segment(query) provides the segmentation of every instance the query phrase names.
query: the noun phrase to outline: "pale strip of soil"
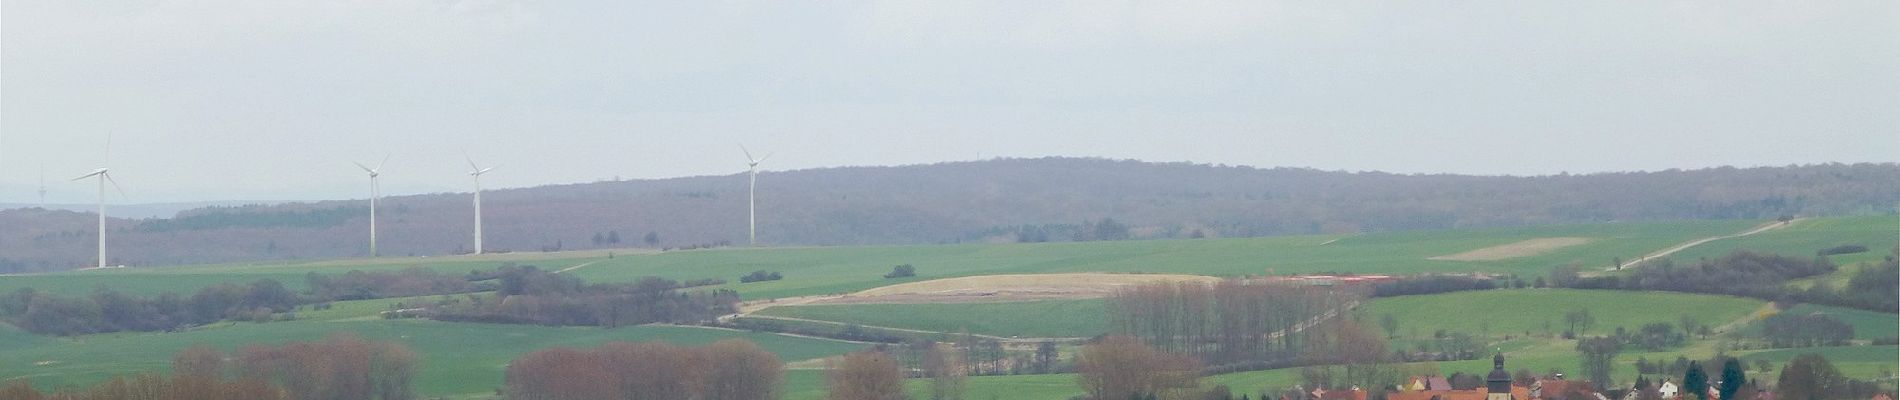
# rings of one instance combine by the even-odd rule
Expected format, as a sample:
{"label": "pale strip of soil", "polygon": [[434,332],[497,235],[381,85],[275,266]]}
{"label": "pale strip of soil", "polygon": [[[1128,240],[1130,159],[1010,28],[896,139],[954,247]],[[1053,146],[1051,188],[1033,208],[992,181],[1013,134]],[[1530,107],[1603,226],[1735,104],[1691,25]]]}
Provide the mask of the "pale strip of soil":
{"label": "pale strip of soil", "polygon": [[1430,257],[1431,260],[1455,261],[1493,261],[1534,256],[1564,248],[1589,243],[1594,239],[1579,237],[1554,237],[1532,239],[1506,244],[1478,249],[1450,255]]}

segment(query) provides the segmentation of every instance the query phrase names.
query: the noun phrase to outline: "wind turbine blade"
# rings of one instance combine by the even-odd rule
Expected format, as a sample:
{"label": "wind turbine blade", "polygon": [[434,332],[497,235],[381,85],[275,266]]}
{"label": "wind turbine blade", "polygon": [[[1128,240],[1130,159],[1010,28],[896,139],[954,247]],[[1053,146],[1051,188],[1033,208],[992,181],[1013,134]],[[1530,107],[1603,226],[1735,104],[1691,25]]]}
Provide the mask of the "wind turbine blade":
{"label": "wind turbine blade", "polygon": [[81,180],[93,177],[102,174],[106,172],[106,171],[102,169],[100,170],[96,170],[90,173],[71,179],[71,181],[76,181]]}
{"label": "wind turbine blade", "polygon": [[757,163],[761,163],[773,156],[776,153],[769,153],[755,161],[754,160],[755,165]]}
{"label": "wind turbine blade", "polygon": [[354,164],[365,171],[373,174],[376,173],[376,170],[370,168],[358,162],[351,162]]}
{"label": "wind turbine blade", "polygon": [[109,131],[104,145],[103,151],[102,149],[103,155],[102,163],[109,166],[110,158],[110,152],[112,137],[112,135]]}
{"label": "wind turbine blade", "polygon": [[385,158],[381,161],[375,169],[376,171],[380,171],[386,164],[390,157],[390,156],[386,154]]}
{"label": "wind turbine blade", "polygon": [[113,179],[109,173],[102,172],[101,176],[109,182],[110,182],[115,189],[120,194],[122,198],[129,199],[129,196],[127,196],[120,185]]}
{"label": "wind turbine blade", "polygon": [[742,144],[739,145],[746,156],[749,162],[755,163],[759,160],[754,159],[748,149]]}
{"label": "wind turbine blade", "polygon": [[464,154],[467,161],[472,171],[481,169],[472,159],[465,150]]}

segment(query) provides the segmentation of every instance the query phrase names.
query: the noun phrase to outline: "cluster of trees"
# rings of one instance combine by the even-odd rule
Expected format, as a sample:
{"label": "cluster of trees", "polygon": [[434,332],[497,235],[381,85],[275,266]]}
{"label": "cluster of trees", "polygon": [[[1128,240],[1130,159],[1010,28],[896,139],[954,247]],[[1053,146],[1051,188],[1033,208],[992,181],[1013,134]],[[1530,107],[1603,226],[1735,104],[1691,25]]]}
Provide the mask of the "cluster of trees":
{"label": "cluster of trees", "polygon": [[1612,275],[1584,278],[1578,276],[1578,266],[1572,265],[1559,268],[1552,273],[1552,284],[1562,287],[1592,289],[1652,290],[1720,294],[1770,299],[1780,298],[1786,281],[1834,272],[1838,267],[1825,258],[1800,259],[1738,250],[1720,258],[1701,261],[1693,265],[1679,266],[1671,259],[1665,258],[1647,261],[1625,276]]}
{"label": "cluster of trees", "polygon": [[268,382],[284,389],[289,399],[301,400],[350,399],[381,400],[408,400],[416,397],[412,388],[418,358],[416,354],[400,344],[386,341],[372,341],[348,333],[331,335],[320,341],[310,342],[291,342],[276,346],[254,345],[239,349],[234,355],[235,362],[225,362],[226,356],[208,347],[199,346],[180,353],[175,359],[174,373],[182,375],[213,376],[219,374],[228,374]]}
{"label": "cluster of trees", "polygon": [[734,339],[718,342],[702,347],[683,347],[660,343],[609,343],[593,349],[556,348],[537,351],[521,356],[508,364],[503,392],[510,400],[573,400],[628,399],[678,400],[701,399],[778,399],[783,377],[783,365],[777,356],[748,341]]}
{"label": "cluster of trees", "polygon": [[902,264],[893,267],[893,271],[882,276],[885,278],[890,279],[909,277],[913,277],[917,274],[914,266],[910,264]]}
{"label": "cluster of trees", "polygon": [[0,319],[29,332],[50,335],[73,335],[125,331],[167,331],[234,318],[269,320],[274,313],[290,311],[302,303],[301,298],[277,281],[265,279],[245,285],[227,283],[204,288],[188,297],[169,292],[153,297],[133,296],[109,289],[99,289],[89,296],[71,297],[39,292],[31,288],[22,288],[0,297]]}
{"label": "cluster of trees", "polygon": [[1465,275],[1449,275],[1432,274],[1404,277],[1394,281],[1384,282],[1373,286],[1372,297],[1384,297],[1446,293],[1459,291],[1488,290],[1499,288],[1498,280],[1487,276]]}
{"label": "cluster of trees", "polygon": [[586,284],[577,278],[545,271],[532,266],[509,266],[496,271],[500,283],[496,297],[474,296],[437,303],[421,314],[436,320],[566,326],[573,325],[612,327],[658,322],[693,323],[711,320],[718,316],[735,312],[739,298],[736,292],[724,289],[682,292],[679,282],[655,277],[646,277],[632,283]]}
{"label": "cluster of trees", "polygon": [[903,355],[882,347],[853,353],[827,361],[827,400],[903,400],[908,398],[905,389],[905,377],[929,378],[929,400],[964,400],[967,389],[967,373],[963,357],[947,343],[925,342],[905,350],[921,354],[910,362],[906,362]]}
{"label": "cluster of trees", "polygon": [[1847,378],[1824,357],[1817,354],[1810,353],[1800,355],[1791,360],[1780,372],[1774,392],[1777,398],[1785,399],[1812,398],[1845,399],[1870,398],[1882,390],[1878,382]]}
{"label": "cluster of trees", "polygon": [[774,281],[783,279],[783,276],[779,272],[771,271],[759,270],[740,277],[739,279],[741,283],[747,283],[767,281]]}
{"label": "cluster of trees", "polygon": [[1769,340],[1770,344],[1775,347],[1843,346],[1855,336],[1853,326],[1836,318],[1825,315],[1793,315],[1786,313],[1781,313],[1769,317],[1763,320],[1763,337]]}
{"label": "cluster of trees", "polygon": [[353,270],[340,275],[323,275],[312,272],[305,277],[311,296],[320,301],[338,301],[464,293],[481,289],[470,283],[469,277],[439,273],[431,269],[413,267],[395,272]]}
{"label": "cluster of trees", "polygon": [[1174,398],[1182,392],[1198,391],[1202,365],[1192,357],[1164,351],[1147,345],[1139,338],[1117,335],[1106,337],[1096,343],[1083,347],[1075,357],[1075,367],[1078,381],[1089,398],[1095,400],[1144,399],[1156,397]]}
{"label": "cluster of trees", "polygon": [[1581,267],[1573,264],[1556,268],[1551,274],[1551,283],[1556,286],[1589,289],[1652,290],[1732,295],[1787,302],[1804,302],[1844,306],[1886,312],[1900,311],[1900,261],[1890,254],[1881,262],[1859,270],[1851,277],[1848,287],[1838,291],[1825,282],[1818,282],[1805,290],[1789,288],[1785,283],[1792,280],[1828,274],[1839,268],[1825,257],[1816,257],[1809,260],[1738,250],[1720,258],[1699,260],[1695,265],[1680,266],[1668,258],[1647,261],[1626,276],[1610,275],[1584,278],[1579,275]]}
{"label": "cluster of trees", "polygon": [[1630,332],[1619,326],[1614,335],[1609,338],[1628,345],[1652,352],[1680,346],[1686,343],[1692,328],[1687,328],[1682,331],[1676,331],[1676,325],[1664,322],[1654,322],[1643,325],[1638,331]]}
{"label": "cluster of trees", "polygon": [[1336,313],[1363,297],[1359,294],[1325,287],[1290,285],[1251,284],[1236,280],[1226,280],[1212,285],[1195,282],[1155,283],[1123,287],[1108,298],[1109,326],[1114,333],[1138,338],[1165,351],[1193,356],[1207,363],[1216,365],[1267,362],[1294,358],[1299,355],[1301,328],[1329,313]]}

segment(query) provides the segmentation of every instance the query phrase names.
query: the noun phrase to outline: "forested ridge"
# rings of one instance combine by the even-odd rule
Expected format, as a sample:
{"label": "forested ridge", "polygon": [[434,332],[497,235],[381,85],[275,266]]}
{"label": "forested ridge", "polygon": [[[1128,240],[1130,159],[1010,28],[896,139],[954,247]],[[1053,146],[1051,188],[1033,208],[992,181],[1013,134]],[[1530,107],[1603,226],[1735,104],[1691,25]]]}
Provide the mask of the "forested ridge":
{"label": "forested ridge", "polygon": [[[767,245],[817,245],[1090,240],[1248,236],[1677,219],[1766,219],[1789,215],[1812,216],[1891,213],[1900,201],[1900,164],[1838,164],[1515,177],[1437,174],[1419,175],[1066,158],[992,160],[891,167],[852,167],[760,173],[758,240]],[[544,186],[484,192],[487,250],[532,251],[624,247],[701,247],[746,241],[746,177],[733,175]],[[365,200],[193,209],[170,219],[110,220],[112,264],[149,265],[368,256]],[[31,209],[0,210],[0,272],[57,270],[91,266],[96,235],[92,214]],[[470,250],[472,208],[467,193],[388,197],[380,209],[381,249],[388,256],[453,254]]]}

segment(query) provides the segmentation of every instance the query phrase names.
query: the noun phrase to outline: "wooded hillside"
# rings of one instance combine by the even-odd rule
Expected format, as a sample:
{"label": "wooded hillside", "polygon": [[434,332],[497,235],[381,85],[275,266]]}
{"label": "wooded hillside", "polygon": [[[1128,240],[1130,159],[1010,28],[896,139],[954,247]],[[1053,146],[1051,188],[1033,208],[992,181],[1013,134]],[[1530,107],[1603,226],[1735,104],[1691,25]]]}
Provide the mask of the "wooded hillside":
{"label": "wooded hillside", "polygon": [[[771,245],[814,245],[1218,237],[1676,219],[1767,219],[1781,216],[1892,213],[1900,202],[1900,164],[1851,164],[1519,177],[1390,174],[1065,158],[995,160],[892,167],[854,167],[760,173],[759,180],[759,241]],[[568,250],[613,247],[675,247],[746,242],[745,176],[735,175],[561,185],[485,192],[487,249],[513,251]],[[213,207],[186,211],[170,219],[111,220],[112,264],[144,265],[367,256],[367,202],[356,200],[245,207]],[[95,217],[77,212],[20,209],[0,213],[0,272],[68,269],[92,265]],[[385,256],[453,254],[470,250],[472,207],[467,193],[390,197],[381,208],[381,249]]]}

